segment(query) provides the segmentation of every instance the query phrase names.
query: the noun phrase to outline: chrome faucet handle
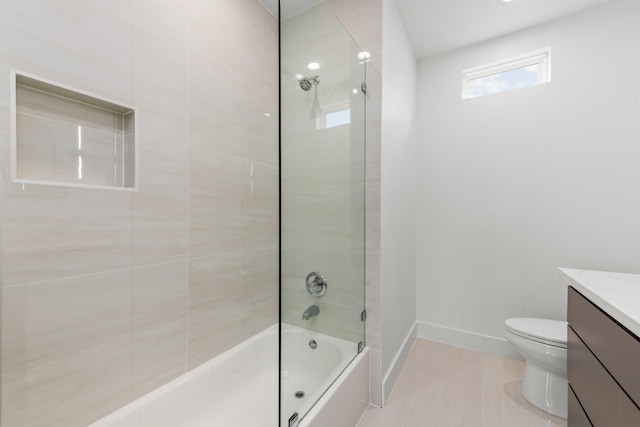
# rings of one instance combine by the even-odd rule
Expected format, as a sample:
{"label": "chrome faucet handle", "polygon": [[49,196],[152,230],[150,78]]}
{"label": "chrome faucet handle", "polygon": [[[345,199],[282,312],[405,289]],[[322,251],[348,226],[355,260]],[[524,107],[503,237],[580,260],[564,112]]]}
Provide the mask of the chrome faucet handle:
{"label": "chrome faucet handle", "polygon": [[306,280],[306,289],[312,296],[317,298],[322,297],[326,293],[328,284],[324,277],[320,273],[312,272],[307,275]]}

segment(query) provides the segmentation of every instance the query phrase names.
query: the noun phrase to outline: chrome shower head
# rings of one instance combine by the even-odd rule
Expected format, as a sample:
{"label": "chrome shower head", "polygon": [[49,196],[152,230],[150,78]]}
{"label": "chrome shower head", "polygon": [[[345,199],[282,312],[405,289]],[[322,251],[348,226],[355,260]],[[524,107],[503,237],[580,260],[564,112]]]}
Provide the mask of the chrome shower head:
{"label": "chrome shower head", "polygon": [[304,77],[301,80],[300,78],[299,84],[302,90],[307,91],[308,91],[312,88],[312,84],[310,80],[308,78]]}
{"label": "chrome shower head", "polygon": [[313,86],[317,86],[320,82],[320,80],[319,76],[313,76],[311,77],[304,77],[300,78],[299,83],[300,86],[302,90],[306,91],[310,91]]}

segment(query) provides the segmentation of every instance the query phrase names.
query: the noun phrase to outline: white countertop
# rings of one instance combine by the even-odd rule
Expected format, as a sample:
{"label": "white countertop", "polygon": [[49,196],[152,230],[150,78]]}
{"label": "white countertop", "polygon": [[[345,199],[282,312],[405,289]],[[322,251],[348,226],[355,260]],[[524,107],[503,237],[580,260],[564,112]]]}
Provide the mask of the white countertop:
{"label": "white countertop", "polygon": [[559,269],[570,279],[567,284],[572,286],[617,321],[635,334],[640,338],[640,274],[631,274],[564,268]]}

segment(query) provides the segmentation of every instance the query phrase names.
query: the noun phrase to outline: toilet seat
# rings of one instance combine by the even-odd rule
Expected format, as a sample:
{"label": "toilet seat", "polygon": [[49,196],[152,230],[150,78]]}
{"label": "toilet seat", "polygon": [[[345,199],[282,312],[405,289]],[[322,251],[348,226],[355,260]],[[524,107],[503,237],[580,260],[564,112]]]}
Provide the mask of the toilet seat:
{"label": "toilet seat", "polygon": [[567,322],[546,319],[532,318],[512,318],[505,320],[506,330],[523,338],[531,340],[542,344],[565,349],[567,348]]}

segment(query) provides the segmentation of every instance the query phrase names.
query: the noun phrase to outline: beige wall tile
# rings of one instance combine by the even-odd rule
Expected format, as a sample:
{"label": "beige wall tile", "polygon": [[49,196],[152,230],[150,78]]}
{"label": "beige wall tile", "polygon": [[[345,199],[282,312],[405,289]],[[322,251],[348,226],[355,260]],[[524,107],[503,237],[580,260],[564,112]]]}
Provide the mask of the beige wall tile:
{"label": "beige wall tile", "polygon": [[[11,369],[3,383],[3,415],[26,425],[50,425],[79,426],[110,411],[277,322],[278,316],[278,103],[277,22],[254,0],[214,2],[202,0],[167,0],[143,2],[101,0],[83,5],[67,0],[55,3],[37,0],[28,4],[11,0],[0,6],[0,37],[13,43],[0,45],[0,73],[8,76],[11,67],[136,107],[139,189],[135,192],[102,191],[9,183],[9,126],[8,85],[0,89],[0,160],[2,199],[2,268],[3,303],[12,305],[3,311],[3,369]],[[70,324],[63,314],[45,323],[53,306],[75,319]],[[59,343],[50,329],[69,333]],[[73,354],[59,350],[66,345]]]}
{"label": "beige wall tile", "polygon": [[248,117],[244,108],[244,101],[241,83],[238,79],[225,76],[219,68],[221,63],[217,59],[208,57],[201,51],[190,45],[189,50],[189,147],[210,150],[231,155],[242,156],[245,136],[243,126]]}
{"label": "beige wall tile", "polygon": [[[243,140],[243,157],[253,160],[277,167],[279,162],[278,154],[279,150],[278,143],[278,104],[273,101],[279,99],[277,93],[269,102],[254,98],[250,95],[246,96],[245,101],[246,108],[245,117],[245,134]],[[253,86],[269,86],[265,81],[256,80]],[[249,82],[245,86],[245,90],[250,91]],[[277,81],[277,74],[275,80],[268,76],[271,81]]]}
{"label": "beige wall tile", "polygon": [[278,231],[279,223],[279,206],[278,202],[279,192],[279,170],[277,166],[249,160],[243,160],[244,182],[242,195],[243,207],[243,245],[244,249],[271,248],[276,247],[279,237]]}
{"label": "beige wall tile", "polygon": [[[375,405],[382,406],[382,381],[383,375],[381,361],[381,350],[382,346],[381,337],[381,330],[382,326],[380,304],[380,252],[366,252],[366,306],[367,312],[366,331],[365,335],[366,339],[366,343],[372,350],[370,354],[370,402]],[[371,218],[368,210],[367,215],[367,220]],[[367,239],[371,235],[368,232]]]}
{"label": "beige wall tile", "polygon": [[190,152],[189,173],[189,245],[190,257],[197,257],[233,251],[238,251],[242,248],[243,234],[243,194],[245,190],[246,180],[250,172],[241,158],[221,154],[211,151],[192,148]]}
{"label": "beige wall tile", "polygon": [[189,267],[189,370],[236,345],[257,332],[277,322],[277,250],[273,248],[256,251],[242,251],[207,257],[191,259]]}
{"label": "beige wall tile", "polygon": [[234,346],[243,335],[245,324],[244,304],[242,300],[242,285],[244,261],[244,255],[242,251],[238,251],[214,256],[191,259],[189,263],[189,370],[201,364]]}
{"label": "beige wall tile", "polygon": [[3,398],[2,426],[84,426],[124,404],[130,399],[132,298],[132,270],[126,269],[105,273],[68,278],[37,284],[4,288],[2,296],[2,394]]}
{"label": "beige wall tile", "polygon": [[361,49],[371,54],[370,63],[378,70],[382,70],[382,4],[381,0],[328,0],[327,2],[340,20],[350,33]]}
{"label": "beige wall tile", "polygon": [[138,266],[158,262],[168,262],[187,258],[187,237],[188,233],[187,208],[187,200],[154,198],[146,198],[142,196],[137,196],[134,201],[134,265]]}
{"label": "beige wall tile", "polygon": [[187,295],[188,263],[184,261],[134,268],[133,274],[133,342],[132,379],[134,397],[144,394],[186,372],[187,368]]}
{"label": "beige wall tile", "polygon": [[226,350],[242,339],[243,334],[241,293],[242,269],[243,253],[240,251],[222,255],[191,259],[189,265],[189,329],[188,333],[189,357],[188,364],[190,370]]}
{"label": "beige wall tile", "polygon": [[[100,1],[80,3],[70,0],[62,0],[55,3],[39,0],[27,3],[17,0],[3,1],[0,17],[0,37],[11,42],[0,44],[0,70],[8,76],[8,68],[14,68],[85,91],[120,101],[127,104],[131,104],[131,38],[131,0]],[[1,85],[0,97],[8,99],[8,86]]]}
{"label": "beige wall tile", "polygon": [[137,133],[170,140],[176,144],[186,144],[188,137],[187,131],[188,121],[188,103],[187,78],[188,74],[187,47],[187,0],[156,0],[152,1],[131,1],[133,26],[132,33],[132,88],[134,104],[138,108]]}
{"label": "beige wall tile", "polygon": [[11,178],[11,173],[10,166],[11,162],[10,139],[10,103],[8,99],[0,99],[0,196],[6,193],[9,189]]}
{"label": "beige wall tile", "polygon": [[244,307],[243,311],[245,316],[247,333],[250,336],[278,323],[279,275],[278,260],[279,256],[278,248],[274,247],[255,250],[249,250],[245,252],[241,296]]}
{"label": "beige wall tile", "polygon": [[189,194],[190,236],[190,256],[195,257],[227,252],[244,248],[272,247],[277,244],[278,232],[278,169],[270,165],[205,150],[192,149],[190,157],[190,190]]}
{"label": "beige wall tile", "polygon": [[139,160],[140,174],[139,191],[133,195],[133,222],[134,262],[136,266],[186,259],[188,246],[188,172],[187,145],[145,135],[139,137]]}
{"label": "beige wall tile", "polygon": [[[246,23],[237,12],[242,9],[247,0],[235,2],[205,2],[201,0],[191,0],[189,7],[189,118],[190,146],[238,156],[242,156],[243,152],[246,114],[242,84],[245,53],[247,49],[243,39]],[[221,18],[216,25],[212,25],[208,16],[217,16]]]}
{"label": "beige wall tile", "polygon": [[3,197],[2,211],[3,231],[2,251],[3,261],[2,277],[4,286],[26,283],[129,267],[132,261],[132,193],[113,190],[99,190],[12,184]]}
{"label": "beige wall tile", "polygon": [[381,200],[380,188],[381,172],[380,168],[381,164],[381,136],[380,132],[381,116],[381,77],[379,73],[369,68],[367,70],[367,82],[368,86],[366,120],[366,228],[366,243],[368,251],[381,251],[380,226],[380,206]]}

